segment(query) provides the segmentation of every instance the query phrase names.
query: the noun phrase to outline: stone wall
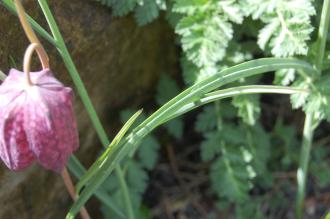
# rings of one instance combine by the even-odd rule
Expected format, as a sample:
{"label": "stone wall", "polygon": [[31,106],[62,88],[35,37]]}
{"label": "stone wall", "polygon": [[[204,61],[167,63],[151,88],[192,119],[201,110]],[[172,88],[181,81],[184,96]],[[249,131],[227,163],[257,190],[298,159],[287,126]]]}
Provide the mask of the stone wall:
{"label": "stone wall", "polygon": [[[153,90],[159,74],[163,72],[171,72],[175,67],[176,57],[172,30],[168,26],[166,22],[161,19],[141,28],[137,26],[131,17],[119,18],[111,18],[111,11],[95,2],[87,0],[54,0],[49,3],[67,44],[70,52],[81,76],[86,85],[92,100],[109,134],[113,133],[117,130],[118,125],[114,128],[113,124],[118,124],[117,120],[118,110],[126,106],[140,104],[151,99]],[[35,165],[22,172],[9,172],[1,162],[0,167],[0,219],[7,219],[53,219],[64,218],[65,212],[69,209],[71,202],[63,186],[60,176]],[[0,69],[5,72],[15,65],[20,69],[23,55],[28,43],[16,17],[9,13],[1,4],[0,6]],[[78,155],[86,164],[90,163],[101,146],[84,108],[77,96],[75,103],[75,108],[79,125],[81,146]],[[47,42],[43,41],[51,61],[51,66],[57,77],[67,85],[72,86],[71,80],[60,57],[54,47]],[[35,0],[24,0],[23,4],[29,14],[39,22],[44,28],[48,27]],[[36,59],[33,69],[40,68]]]}

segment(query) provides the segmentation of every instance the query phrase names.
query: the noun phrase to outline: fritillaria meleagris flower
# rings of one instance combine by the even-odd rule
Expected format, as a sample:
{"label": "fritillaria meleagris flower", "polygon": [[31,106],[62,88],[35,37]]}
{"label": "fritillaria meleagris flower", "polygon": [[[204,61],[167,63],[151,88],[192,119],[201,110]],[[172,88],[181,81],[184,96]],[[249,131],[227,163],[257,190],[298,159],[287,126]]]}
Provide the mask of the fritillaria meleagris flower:
{"label": "fritillaria meleagris flower", "polygon": [[65,86],[54,77],[51,71],[48,68],[38,72],[31,72],[30,76],[33,85],[26,84],[26,74],[12,68],[8,76],[0,87],[0,157],[8,167],[13,170],[20,170],[26,168],[36,160],[44,167],[58,172],[62,171],[71,153],[78,148],[78,137],[76,123],[74,116],[72,100],[72,92],[71,88]]}

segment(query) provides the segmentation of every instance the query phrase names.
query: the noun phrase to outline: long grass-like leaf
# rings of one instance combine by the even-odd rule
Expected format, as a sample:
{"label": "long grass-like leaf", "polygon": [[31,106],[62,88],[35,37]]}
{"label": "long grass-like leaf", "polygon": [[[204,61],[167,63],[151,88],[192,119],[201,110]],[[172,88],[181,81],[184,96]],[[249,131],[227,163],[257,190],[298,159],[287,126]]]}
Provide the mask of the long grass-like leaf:
{"label": "long grass-like leaf", "polygon": [[110,144],[105,151],[89,169],[89,171],[81,178],[79,182],[76,186],[76,190],[78,194],[83,187],[93,176],[96,172],[97,169],[101,168],[104,162],[104,161],[111,151],[113,147],[115,147],[121,140],[129,129],[133,124],[137,118],[142,112],[142,110],[139,110],[127,121],[118,133]]}
{"label": "long grass-like leaf", "polygon": [[[104,204],[111,209],[115,213],[118,218],[125,219],[126,219],[126,217],[123,212],[121,212],[119,207],[111,198],[108,194],[106,190],[101,186],[102,187],[99,187],[95,193],[95,196]],[[71,156],[69,160],[68,165],[69,170],[73,173],[76,178],[81,178],[86,172],[85,168],[82,165],[77,158],[73,155],[74,156]]]}
{"label": "long grass-like leaf", "polygon": [[162,124],[170,118],[182,107],[187,104],[198,101],[206,94],[224,85],[239,79],[276,70],[287,68],[302,69],[310,78],[314,72],[315,74],[315,69],[307,63],[296,59],[274,58],[264,58],[246,62],[232,67],[231,67],[211,76],[200,82],[190,87],[172,99],[149,117],[135,129],[122,141],[112,149],[111,153],[107,156],[102,167],[98,169],[93,178],[85,188],[70,210],[67,215],[67,219],[72,219],[78,213],[80,208],[81,208],[94,192],[111,173],[116,165],[133,150],[137,147],[141,140],[156,127]]}
{"label": "long grass-like leaf", "polygon": [[198,101],[191,103],[187,104],[180,109],[170,118],[168,119],[170,120],[196,108],[209,103],[212,102],[222,99],[230,97],[239,96],[237,95],[258,94],[262,94],[260,93],[267,94],[287,94],[306,93],[309,91],[308,90],[297,88],[285,86],[263,85],[248,85],[246,86],[242,86],[230,88],[212,92],[205,94],[205,96]]}

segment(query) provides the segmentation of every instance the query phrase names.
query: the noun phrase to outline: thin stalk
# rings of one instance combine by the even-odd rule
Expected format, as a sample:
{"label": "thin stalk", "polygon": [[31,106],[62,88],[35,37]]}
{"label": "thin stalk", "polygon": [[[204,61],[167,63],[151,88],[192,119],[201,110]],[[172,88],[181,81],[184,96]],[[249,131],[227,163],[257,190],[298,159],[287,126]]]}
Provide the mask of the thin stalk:
{"label": "thin stalk", "polygon": [[[77,199],[77,195],[76,195],[73,183],[69,173],[68,172],[66,168],[65,167],[61,174],[65,185],[69,193],[73,200],[75,200]],[[80,210],[80,212],[82,219],[90,219],[90,217],[85,207],[82,207]]]}
{"label": "thin stalk", "polygon": [[[125,205],[131,205],[130,199],[129,192],[127,188],[126,183],[124,178],[124,174],[123,171],[119,171],[121,172],[116,173],[119,179],[119,183],[121,186],[122,190],[121,190],[125,203]],[[127,208],[128,219],[129,218],[134,218],[134,215],[133,208]]]}
{"label": "thin stalk", "polygon": [[19,19],[21,23],[22,28],[23,28],[25,33],[31,44],[30,44],[25,53],[24,58],[23,66],[26,77],[27,85],[32,87],[33,83],[30,77],[30,72],[31,58],[34,51],[38,52],[37,53],[43,69],[49,68],[49,59],[47,54],[45,50],[32,28],[30,24],[27,20],[25,11],[23,6],[20,0],[14,0]]}
{"label": "thin stalk", "polygon": [[47,68],[49,68],[49,59],[47,54],[44,48],[33,30],[30,24],[27,20],[25,11],[23,6],[20,0],[14,0],[16,9],[17,9],[18,16],[21,23],[22,28],[23,28],[25,33],[31,44],[37,44],[38,47],[36,47],[38,55],[44,69]]}
{"label": "thin stalk", "polygon": [[328,33],[329,24],[330,20],[330,0],[324,0],[323,4],[321,17],[320,24],[318,31],[317,46],[317,52],[315,58],[315,68],[321,72],[323,63],[325,50],[327,37]]}
{"label": "thin stalk", "polygon": [[300,162],[299,167],[297,173],[297,183],[298,191],[297,189],[296,211],[296,217],[297,219],[301,219],[303,215],[303,208],[305,195],[306,183],[308,171],[308,166],[310,154],[313,138],[314,131],[313,128],[313,114],[311,113],[307,113],[305,119],[303,134],[303,139],[300,158]]}
{"label": "thin stalk", "polygon": [[[35,30],[44,38],[49,42],[55,46],[57,46],[56,42],[48,32],[44,29],[33,19],[28,15],[26,14],[27,19],[29,23],[30,23],[33,29]],[[18,15],[18,14],[15,7],[14,2],[13,4],[12,0],[2,0],[2,4],[5,8],[11,12],[16,15]]]}
{"label": "thin stalk", "polygon": [[[315,128],[318,121],[314,121],[314,113],[307,113],[305,118],[303,136],[302,146],[301,150],[299,166],[297,173],[297,187],[296,210],[296,219],[302,219],[303,217],[306,183],[308,172],[308,167],[313,138]],[[319,72],[319,76],[321,75],[327,36],[328,32],[329,23],[330,15],[330,0],[324,0],[322,10],[320,25],[318,31],[317,45],[317,49],[314,64],[315,69]]]}
{"label": "thin stalk", "polygon": [[[126,216],[121,212],[119,207],[117,205],[111,198],[105,189],[101,186],[96,192],[95,190],[95,196],[115,213],[114,217],[117,217],[122,219],[126,219]],[[79,161],[75,156],[71,156],[68,163],[68,167],[69,169],[77,179],[80,179],[86,172],[85,168],[82,165]]]}
{"label": "thin stalk", "polygon": [[[42,48],[40,44],[34,43],[33,43],[29,45],[26,51],[24,56],[23,67],[24,71],[26,75],[27,84],[30,86],[31,86],[34,84],[31,80],[30,73],[31,59],[34,52],[35,51],[39,52],[38,49]],[[42,64],[44,70],[48,67],[44,64],[48,63],[48,61],[47,59],[45,60],[40,60]],[[42,58],[46,58],[46,57],[40,54],[39,53],[39,58],[42,57]]]}
{"label": "thin stalk", "polygon": [[[87,91],[83,83],[75,65],[70,55],[54,18],[51,12],[46,0],[38,0],[40,6],[45,16],[52,33],[57,43],[59,52],[62,58],[65,65],[66,66],[79,94],[92,122],[101,141],[103,146],[106,147],[108,146],[110,142],[104,129],[93,105],[90,99]],[[115,169],[116,174],[122,182],[120,185],[122,191],[128,190],[125,180],[123,175],[119,164]],[[129,212],[133,211],[131,201],[128,193],[127,195],[124,196],[127,210]],[[129,219],[134,219],[134,215],[129,215]]]}

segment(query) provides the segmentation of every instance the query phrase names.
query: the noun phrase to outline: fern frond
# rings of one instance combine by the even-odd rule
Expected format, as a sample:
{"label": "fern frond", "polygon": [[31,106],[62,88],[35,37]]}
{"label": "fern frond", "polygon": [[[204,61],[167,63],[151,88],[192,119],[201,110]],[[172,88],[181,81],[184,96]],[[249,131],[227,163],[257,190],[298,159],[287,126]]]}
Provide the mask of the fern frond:
{"label": "fern frond", "polygon": [[243,19],[243,13],[238,3],[232,0],[222,1],[214,1],[196,0],[192,2],[184,0],[177,0],[173,8],[175,12],[180,13],[184,16],[180,21],[176,27],[176,31],[181,37],[181,41],[182,47],[186,54],[186,57],[198,67],[201,68],[212,66],[224,58],[225,52],[229,42],[232,38],[233,32],[232,22],[237,23],[241,23]]}
{"label": "fern frond", "polygon": [[244,160],[242,154],[239,149],[239,147],[233,147],[223,144],[221,146],[222,157],[221,155],[212,165],[210,174],[211,176],[212,187],[219,197],[226,197],[229,201],[237,203],[241,203],[247,200],[248,196],[248,192],[252,186],[250,179],[255,175],[251,175],[252,168]]}
{"label": "fern frond", "polygon": [[164,0],[110,0],[95,0],[98,1],[104,5],[112,8],[113,10],[112,12],[114,16],[123,16],[133,11],[135,12],[135,16],[136,20],[139,25],[144,25],[151,22],[159,16],[159,11],[162,10],[167,10],[166,1]]}
{"label": "fern frond", "polygon": [[271,52],[274,56],[283,57],[298,55],[307,55],[308,49],[307,41],[310,39],[310,35],[313,30],[311,23],[311,16],[315,15],[315,10],[310,0],[256,0],[247,1],[250,15],[252,15],[252,19],[259,19],[267,25],[259,32],[258,43],[261,49],[271,48]]}
{"label": "fern frond", "polygon": [[152,21],[159,16],[159,8],[155,0],[145,0],[141,2],[135,10],[135,16],[137,23],[141,26],[146,24]]}
{"label": "fern frond", "polygon": [[238,96],[234,97],[232,102],[234,106],[238,108],[238,115],[242,118],[244,122],[250,125],[254,125],[260,114],[261,110],[260,108],[259,95],[241,95],[243,96]]}

